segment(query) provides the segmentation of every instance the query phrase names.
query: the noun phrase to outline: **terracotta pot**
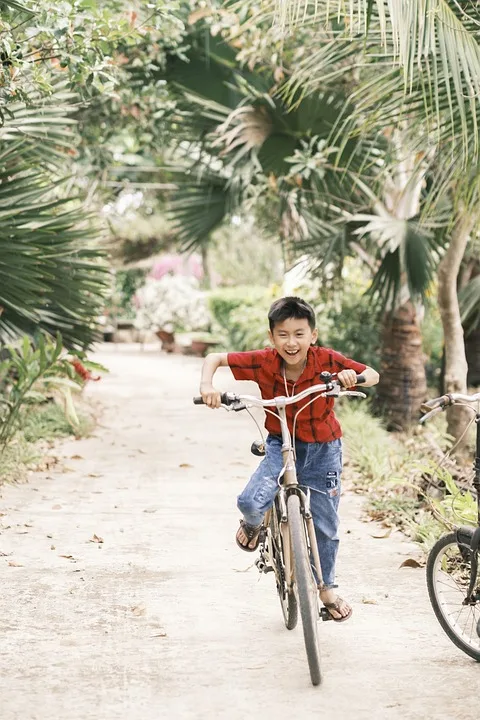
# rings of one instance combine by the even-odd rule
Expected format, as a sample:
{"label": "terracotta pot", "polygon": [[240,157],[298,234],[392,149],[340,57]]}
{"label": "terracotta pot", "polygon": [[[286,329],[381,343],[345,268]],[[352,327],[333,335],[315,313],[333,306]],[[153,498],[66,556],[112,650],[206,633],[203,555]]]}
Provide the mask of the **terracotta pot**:
{"label": "terracotta pot", "polygon": [[155,333],[160,340],[162,345],[162,349],[169,353],[173,352],[175,348],[175,338],[174,333],[163,330],[159,330]]}
{"label": "terracotta pot", "polygon": [[215,343],[210,341],[192,340],[191,343],[190,350],[192,354],[197,356],[204,357],[207,352],[211,346],[215,345]]}

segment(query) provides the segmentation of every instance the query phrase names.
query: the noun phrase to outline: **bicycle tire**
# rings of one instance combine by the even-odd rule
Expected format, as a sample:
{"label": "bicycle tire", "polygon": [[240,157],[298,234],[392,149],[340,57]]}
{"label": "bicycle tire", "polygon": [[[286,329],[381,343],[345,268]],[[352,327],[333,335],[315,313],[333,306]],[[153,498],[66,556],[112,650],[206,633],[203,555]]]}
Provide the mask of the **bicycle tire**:
{"label": "bicycle tire", "polygon": [[270,529],[273,545],[271,550],[272,554],[272,560],[275,565],[275,571],[276,587],[280,602],[285,625],[288,630],[292,630],[296,627],[298,620],[298,605],[296,596],[293,588],[289,589],[287,585],[285,573],[285,566],[283,552],[283,544],[278,517],[278,510],[276,502],[271,512],[270,523]]}
{"label": "bicycle tire", "polygon": [[313,579],[307,546],[305,527],[300,508],[300,500],[298,495],[291,493],[287,500],[287,508],[292,544],[298,602],[300,606],[300,612],[302,620],[304,639],[312,685],[317,686],[321,681],[320,656],[317,629],[319,614],[316,586]]}
{"label": "bicycle tire", "polygon": [[[478,634],[480,627],[480,602],[469,606],[462,605],[462,594],[465,598],[470,574],[470,560],[461,554],[458,547],[456,534],[452,532],[440,538],[431,549],[428,557],[426,571],[428,592],[431,604],[438,622],[451,641],[461,650],[476,661],[480,663],[480,638]],[[466,632],[462,632],[460,617],[465,612],[464,618],[468,614],[467,621],[473,635],[469,644]],[[452,581],[451,585],[445,581],[446,576]],[[448,547],[452,549],[451,556],[447,554]],[[480,585],[476,591],[480,594]],[[457,577],[453,577],[454,569]],[[437,577],[442,572],[442,578]]]}

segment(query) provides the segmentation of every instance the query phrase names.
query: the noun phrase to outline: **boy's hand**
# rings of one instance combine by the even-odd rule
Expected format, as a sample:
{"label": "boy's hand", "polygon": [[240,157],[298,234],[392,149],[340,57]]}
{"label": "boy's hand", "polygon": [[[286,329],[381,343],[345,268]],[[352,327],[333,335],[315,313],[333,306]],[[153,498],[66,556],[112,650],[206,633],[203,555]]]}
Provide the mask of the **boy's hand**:
{"label": "boy's hand", "polygon": [[357,375],[355,371],[351,370],[343,370],[337,374],[337,378],[340,383],[343,387],[348,388],[355,386],[357,381]]}
{"label": "boy's hand", "polygon": [[205,404],[213,409],[219,408],[221,404],[221,393],[214,388],[213,385],[209,384],[202,383],[200,386],[200,393]]}

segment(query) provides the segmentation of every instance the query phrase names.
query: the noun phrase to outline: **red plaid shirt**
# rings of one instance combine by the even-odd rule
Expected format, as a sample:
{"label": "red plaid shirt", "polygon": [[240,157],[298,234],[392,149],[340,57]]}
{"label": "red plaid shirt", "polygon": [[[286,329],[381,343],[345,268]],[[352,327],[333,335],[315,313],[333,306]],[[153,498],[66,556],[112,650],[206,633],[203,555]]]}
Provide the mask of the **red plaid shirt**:
{"label": "red plaid shirt", "polygon": [[[323,371],[337,373],[345,369],[353,369],[358,375],[365,370],[366,365],[350,359],[335,351],[328,348],[313,346],[308,351],[306,366],[297,382],[286,381],[288,393],[285,392],[285,383],[282,358],[275,349],[271,348],[256,351],[228,353],[228,363],[236,380],[245,380],[254,381],[258,384],[263,399],[272,399],[273,397],[297,394],[309,387],[321,382],[319,375]],[[333,410],[334,398],[319,398],[298,415],[296,425],[296,439],[306,442],[328,442],[341,437],[341,428]],[[313,395],[298,403],[286,407],[286,414],[289,430],[293,429],[293,418],[300,408],[308,404]],[[272,414],[266,413],[265,426],[269,433],[281,435],[280,421]]]}

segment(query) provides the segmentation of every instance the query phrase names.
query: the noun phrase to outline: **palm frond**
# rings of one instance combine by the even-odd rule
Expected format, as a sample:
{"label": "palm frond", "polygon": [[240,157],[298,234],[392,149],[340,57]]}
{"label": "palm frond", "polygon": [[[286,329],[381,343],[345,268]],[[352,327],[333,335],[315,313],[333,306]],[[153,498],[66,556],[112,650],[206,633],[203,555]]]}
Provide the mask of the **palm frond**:
{"label": "palm frond", "polygon": [[2,149],[2,169],[0,176],[0,343],[8,342],[22,334],[33,334],[41,328],[54,335],[60,328],[66,346],[80,348],[88,347],[97,337],[95,318],[100,315],[109,282],[108,270],[94,241],[97,234],[93,221],[84,214],[80,200],[60,196],[60,183],[36,165],[32,167],[29,144],[17,141],[6,143]]}
{"label": "palm frond", "polygon": [[36,13],[21,3],[16,0],[0,0],[0,9],[4,8],[9,9],[20,11],[29,15],[33,15]]}
{"label": "palm frond", "polygon": [[180,166],[172,166],[168,169],[172,172],[178,188],[175,192],[169,207],[169,215],[180,242],[183,251],[189,251],[209,241],[211,233],[224,222],[229,211],[230,194],[229,189],[229,179],[222,170],[216,170],[203,164],[192,167]]}
{"label": "palm frond", "polygon": [[0,154],[3,147],[9,148],[13,142],[21,143],[22,150],[21,154],[24,161],[28,158],[31,163],[40,163],[44,166],[54,168],[65,162],[65,157],[74,152],[78,140],[74,131],[77,122],[74,116],[77,109],[77,96],[68,90],[63,81],[55,85],[53,93],[47,97],[43,97],[37,92],[32,93],[28,104],[21,102],[11,102],[4,108],[5,122],[0,128]]}
{"label": "palm frond", "polygon": [[[374,277],[370,292],[384,309],[393,307],[401,290],[408,288],[408,297],[414,300],[423,300],[433,280],[438,263],[441,244],[438,237],[434,232],[430,232],[415,219],[403,220],[374,216],[369,219],[364,216],[365,225],[355,232],[359,235],[370,234],[374,244],[378,249],[378,254],[381,259],[379,267]],[[357,222],[362,218],[356,217]]]}
{"label": "palm frond", "polygon": [[[352,99],[370,123],[380,116],[386,125],[394,113],[398,117],[401,112],[411,120],[413,110],[418,109],[419,118],[451,140],[460,141],[463,149],[463,165],[469,164],[472,146],[475,156],[479,151],[478,135],[480,98],[480,11],[473,3],[464,7],[455,0],[420,0],[409,2],[402,0],[360,0],[348,3],[337,0],[321,3],[304,0],[276,0],[277,18],[287,30],[308,22],[323,30],[324,40],[319,44],[312,40],[310,50],[295,69],[288,84],[291,91],[311,92],[322,86],[324,76],[337,77],[340,70],[360,72],[361,79]],[[335,50],[340,61],[335,63]]]}

